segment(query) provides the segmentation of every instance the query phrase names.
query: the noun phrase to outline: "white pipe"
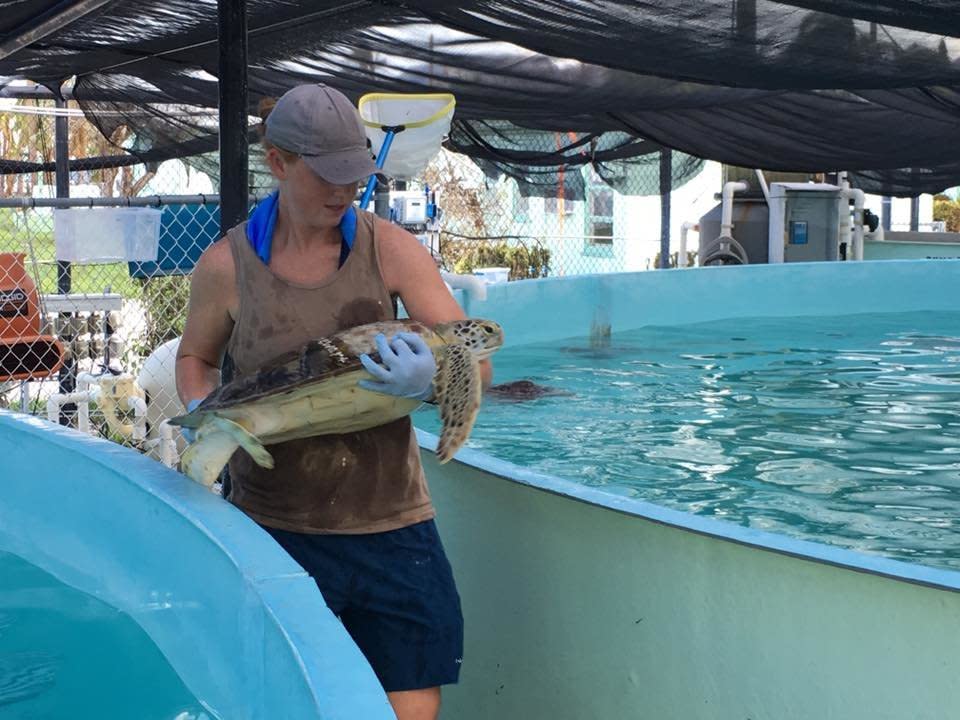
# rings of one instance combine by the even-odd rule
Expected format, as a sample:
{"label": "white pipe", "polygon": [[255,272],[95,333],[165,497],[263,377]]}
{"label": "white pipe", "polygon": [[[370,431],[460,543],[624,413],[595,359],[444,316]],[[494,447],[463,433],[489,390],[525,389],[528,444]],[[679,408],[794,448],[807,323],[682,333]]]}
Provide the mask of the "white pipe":
{"label": "white pipe", "polygon": [[174,468],[177,464],[179,460],[175,437],[175,433],[173,427],[167,420],[163,420],[159,426],[158,433],[160,441],[159,448],[159,454],[161,462],[168,467]]}
{"label": "white pipe", "polygon": [[850,241],[851,237],[851,220],[849,204],[850,192],[849,188],[842,188],[841,193],[839,206],[838,223],[838,243],[839,247],[847,247],[848,251],[848,257],[853,258],[854,250]]}
{"label": "white pipe", "polygon": [[769,208],[770,201],[770,197],[769,188],[766,181],[762,170],[758,169],[755,169],[755,173],[763,194],[766,202]]}
{"label": "white pipe", "polygon": [[132,439],[137,442],[143,442],[146,438],[146,425],[147,405],[144,399],[137,396],[131,396],[127,398],[127,406],[134,414],[134,419]]}
{"label": "white pipe", "polygon": [[864,256],[864,216],[865,194],[860,188],[850,190],[854,200],[854,219],[853,256],[855,260],[862,261]]}
{"label": "white pipe", "polygon": [[850,241],[850,219],[849,200],[854,199],[853,232],[853,239],[849,246],[848,258],[854,260],[863,260],[864,242],[863,212],[865,201],[865,194],[861,189],[850,188],[844,176],[841,186],[841,195],[842,199],[840,217],[841,227],[840,242]]}
{"label": "white pipe", "polygon": [[442,271],[441,276],[446,283],[453,288],[457,288],[464,289],[474,299],[480,301],[486,300],[487,294],[486,283],[478,277],[471,275],[456,274]]}
{"label": "white pipe", "polygon": [[92,374],[88,372],[80,372],[77,376],[76,380],[78,391],[86,391],[90,386],[94,386],[98,385],[101,376]]}
{"label": "white pipe", "polygon": [[724,184],[721,195],[722,212],[720,237],[733,237],[732,230],[733,226],[732,217],[732,205],[734,193],[738,191],[745,191],[749,189],[748,183],[737,181],[731,181]]}
{"label": "white pipe", "polygon": [[60,410],[63,405],[72,403],[78,405],[78,429],[83,432],[89,432],[89,403],[96,400],[98,393],[96,387],[85,391],[51,395],[47,401],[47,418],[52,423],[58,424]]}
{"label": "white pipe", "polygon": [[686,221],[681,224],[681,231],[677,263],[678,267],[687,267],[687,235],[689,230],[693,229],[699,233],[700,229],[698,223]]}
{"label": "white pipe", "polygon": [[99,377],[87,372],[82,372],[77,375],[77,391],[89,394],[89,401],[78,404],[77,427],[82,432],[89,432],[89,408],[90,402],[94,402],[98,400],[100,392],[99,384]]}

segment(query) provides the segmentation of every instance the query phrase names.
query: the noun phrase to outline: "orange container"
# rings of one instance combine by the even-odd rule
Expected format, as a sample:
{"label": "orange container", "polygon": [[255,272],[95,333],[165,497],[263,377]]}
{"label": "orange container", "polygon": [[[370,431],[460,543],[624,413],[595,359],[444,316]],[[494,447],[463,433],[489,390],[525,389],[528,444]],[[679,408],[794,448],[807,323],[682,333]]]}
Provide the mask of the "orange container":
{"label": "orange container", "polygon": [[39,296],[34,280],[25,272],[24,253],[0,253],[0,381],[31,379],[45,377],[59,370],[63,363],[63,347],[55,337],[41,335]]}

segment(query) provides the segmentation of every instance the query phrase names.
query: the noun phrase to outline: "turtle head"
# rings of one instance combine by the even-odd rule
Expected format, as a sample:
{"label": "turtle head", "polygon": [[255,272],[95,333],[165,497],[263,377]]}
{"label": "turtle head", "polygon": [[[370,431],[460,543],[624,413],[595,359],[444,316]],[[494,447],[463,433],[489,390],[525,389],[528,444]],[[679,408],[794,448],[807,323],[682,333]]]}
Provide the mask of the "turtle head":
{"label": "turtle head", "polygon": [[434,331],[448,344],[464,344],[480,359],[485,359],[491,355],[503,345],[503,331],[500,325],[494,321],[483,319],[464,319],[446,323],[440,323],[434,327]]}

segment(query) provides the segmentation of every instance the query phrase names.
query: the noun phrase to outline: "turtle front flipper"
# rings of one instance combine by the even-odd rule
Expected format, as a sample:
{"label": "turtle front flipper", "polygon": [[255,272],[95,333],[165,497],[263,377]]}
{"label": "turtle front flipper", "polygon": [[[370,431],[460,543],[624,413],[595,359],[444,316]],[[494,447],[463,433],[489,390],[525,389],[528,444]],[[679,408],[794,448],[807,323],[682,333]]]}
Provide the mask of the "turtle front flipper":
{"label": "turtle front flipper", "polygon": [[466,441],[474,424],[481,402],[482,386],[479,362],[469,348],[461,344],[448,345],[438,359],[438,368],[434,380],[434,395],[441,414],[442,427],[436,453],[440,464],[448,462]]}
{"label": "turtle front flipper", "polygon": [[190,478],[203,485],[209,487],[213,485],[220,473],[238,447],[242,447],[260,467],[270,468],[274,466],[273,458],[259,440],[240,425],[225,418],[213,416],[205,420],[198,429],[197,440],[188,447],[181,460],[181,466]]}

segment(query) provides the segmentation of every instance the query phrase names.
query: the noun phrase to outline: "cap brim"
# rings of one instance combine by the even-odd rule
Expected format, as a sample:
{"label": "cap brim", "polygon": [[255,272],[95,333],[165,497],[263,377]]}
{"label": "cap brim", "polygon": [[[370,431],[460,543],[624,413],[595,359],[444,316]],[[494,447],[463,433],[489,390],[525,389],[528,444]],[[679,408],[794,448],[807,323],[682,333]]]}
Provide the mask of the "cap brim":
{"label": "cap brim", "polygon": [[352,149],[343,151],[321,155],[300,155],[304,161],[312,171],[322,179],[332,184],[345,185],[362,181],[377,173],[383,172],[378,168],[367,150]]}

